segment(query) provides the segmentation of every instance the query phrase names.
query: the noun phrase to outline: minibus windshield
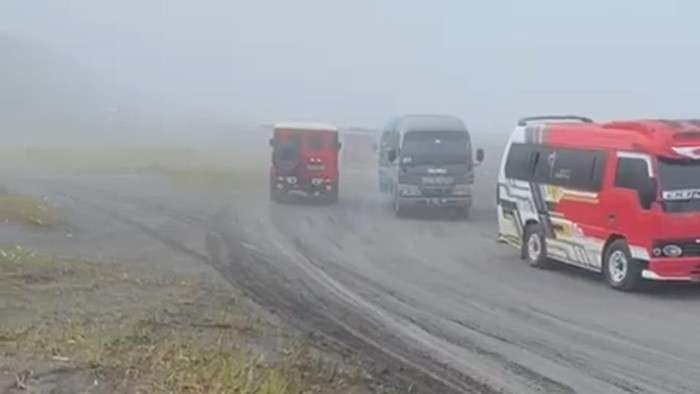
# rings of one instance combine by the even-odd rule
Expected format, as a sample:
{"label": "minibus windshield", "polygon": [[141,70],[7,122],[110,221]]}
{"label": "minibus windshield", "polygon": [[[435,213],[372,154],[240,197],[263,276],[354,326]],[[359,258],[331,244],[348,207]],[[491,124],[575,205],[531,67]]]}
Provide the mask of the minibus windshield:
{"label": "minibus windshield", "polygon": [[448,164],[467,164],[469,161],[469,139],[467,134],[463,132],[419,132],[408,132],[404,139],[402,153],[402,164],[407,165],[422,165],[427,164],[431,165]]}
{"label": "minibus windshield", "polygon": [[679,212],[700,211],[700,160],[678,160],[664,159],[660,158],[658,162],[659,174],[659,183],[661,190],[661,194],[666,210],[673,212]]}

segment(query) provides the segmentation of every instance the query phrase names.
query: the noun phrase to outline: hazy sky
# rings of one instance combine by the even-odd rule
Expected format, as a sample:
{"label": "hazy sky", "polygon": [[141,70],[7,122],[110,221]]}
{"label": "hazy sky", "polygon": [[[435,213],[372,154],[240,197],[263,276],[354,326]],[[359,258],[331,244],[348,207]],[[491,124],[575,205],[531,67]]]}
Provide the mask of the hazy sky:
{"label": "hazy sky", "polygon": [[404,112],[436,112],[460,115],[473,127],[510,126],[519,115],[568,112],[605,118],[698,116],[700,55],[700,2],[663,0],[511,1],[383,1],[377,0],[331,1],[191,1],[1,0],[0,5],[0,32],[40,41],[96,69],[106,77],[134,86],[167,102],[179,102],[194,110],[246,121],[265,121],[291,118],[324,120],[377,127],[393,114]]}

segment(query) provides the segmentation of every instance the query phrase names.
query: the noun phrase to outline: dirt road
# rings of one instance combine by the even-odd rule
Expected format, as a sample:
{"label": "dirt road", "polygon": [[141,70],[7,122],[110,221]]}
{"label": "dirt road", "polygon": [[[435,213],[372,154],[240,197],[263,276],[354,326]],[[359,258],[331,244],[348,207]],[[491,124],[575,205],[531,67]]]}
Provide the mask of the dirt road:
{"label": "dirt road", "polygon": [[515,251],[495,242],[495,220],[493,204],[493,165],[481,168],[474,211],[467,221],[427,218],[395,219],[386,200],[377,193],[372,172],[346,171],[338,206],[278,205],[269,203],[266,190],[234,190],[224,199],[178,192],[152,175],[104,176],[22,183],[26,189],[40,183],[43,192],[90,211],[130,231],[146,232],[157,243],[167,245],[174,253],[215,266],[218,272],[257,302],[283,316],[321,341],[372,363],[390,379],[413,384],[418,392],[605,393],[694,393],[700,384],[700,307],[700,288],[693,286],[657,286],[644,293],[628,294],[611,291],[596,275],[564,267],[551,271],[534,270],[518,259]]}

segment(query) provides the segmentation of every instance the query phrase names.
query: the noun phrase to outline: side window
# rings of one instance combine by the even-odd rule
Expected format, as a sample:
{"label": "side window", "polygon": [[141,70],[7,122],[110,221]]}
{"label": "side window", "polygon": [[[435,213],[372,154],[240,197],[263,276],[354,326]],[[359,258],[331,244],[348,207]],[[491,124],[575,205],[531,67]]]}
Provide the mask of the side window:
{"label": "side window", "polygon": [[532,154],[530,166],[534,169],[533,180],[534,182],[547,184],[551,183],[552,170],[556,156],[555,152],[553,150],[542,147]]}
{"label": "side window", "polygon": [[551,164],[550,183],[554,185],[589,191],[596,191],[600,189],[602,180],[604,166],[606,157],[605,152],[585,150],[565,149],[555,150],[554,157],[550,155],[549,160]]}
{"label": "side window", "polygon": [[505,170],[505,174],[507,178],[529,181],[532,179],[532,175],[533,163],[532,164],[533,155],[536,151],[535,146],[517,143],[511,144],[506,162]]}
{"label": "side window", "polygon": [[552,149],[542,145],[522,144],[512,144],[506,164],[506,177],[588,191],[598,191],[601,186],[607,156],[605,152],[600,151],[569,149]]}
{"label": "side window", "polygon": [[618,161],[615,182],[616,187],[639,190],[641,186],[641,182],[649,177],[649,171],[647,163],[645,160],[637,158],[631,158],[621,157]]}

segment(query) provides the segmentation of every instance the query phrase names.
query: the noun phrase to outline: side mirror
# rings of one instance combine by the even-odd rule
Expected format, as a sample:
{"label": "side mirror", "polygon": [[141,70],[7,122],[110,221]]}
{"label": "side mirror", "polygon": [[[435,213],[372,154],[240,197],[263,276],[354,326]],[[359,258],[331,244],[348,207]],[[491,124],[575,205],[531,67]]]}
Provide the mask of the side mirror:
{"label": "side mirror", "polygon": [[657,200],[658,194],[658,190],[657,185],[655,179],[646,177],[640,181],[638,193],[641,205],[644,209],[650,209],[653,202]]}
{"label": "side mirror", "polygon": [[270,138],[268,142],[268,143],[270,147],[274,147],[274,139],[272,138]]}
{"label": "side mirror", "polygon": [[485,157],[485,153],[483,149],[482,148],[478,148],[476,151],[476,162],[477,164],[481,164],[484,161]]}
{"label": "side mirror", "polygon": [[397,160],[397,151],[396,149],[392,149],[387,152],[387,157],[389,162],[392,163]]}
{"label": "side mirror", "polygon": [[336,147],[337,150],[340,151],[342,147],[342,143],[341,142],[337,142]]}

